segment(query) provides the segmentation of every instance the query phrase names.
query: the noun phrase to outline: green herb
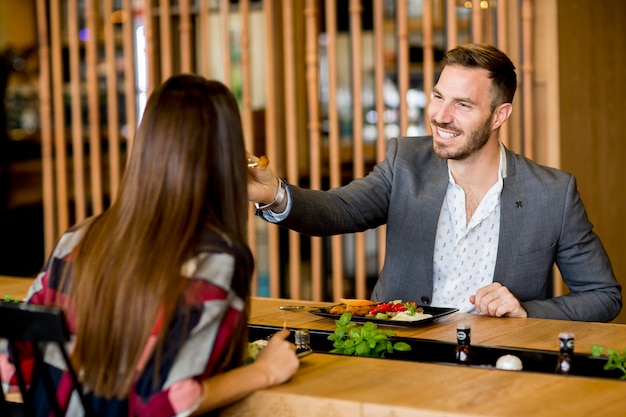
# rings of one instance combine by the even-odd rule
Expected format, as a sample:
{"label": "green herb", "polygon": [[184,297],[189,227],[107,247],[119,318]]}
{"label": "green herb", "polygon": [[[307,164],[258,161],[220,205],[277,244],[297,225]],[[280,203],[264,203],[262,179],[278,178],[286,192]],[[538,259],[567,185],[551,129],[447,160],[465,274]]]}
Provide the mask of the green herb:
{"label": "green herb", "polygon": [[346,311],[336,322],[336,328],[333,334],[329,335],[328,339],[334,342],[333,345],[334,349],[329,352],[334,353],[349,355],[376,357],[384,357],[386,353],[392,354],[394,350],[401,351],[410,351],[411,347],[407,343],[399,342],[394,344],[387,338],[396,334],[392,331],[378,329],[376,324],[371,322],[366,322],[360,327],[351,321],[352,313]]}
{"label": "green herb", "polygon": [[11,296],[12,295],[5,295],[2,301],[6,302],[10,302],[19,303],[21,300],[19,298]]}
{"label": "green herb", "polygon": [[604,366],[604,370],[620,370],[622,373],[622,375],[619,379],[626,380],[626,348],[621,352],[616,349],[606,349],[601,345],[592,345],[591,350],[592,356],[595,357],[605,356],[608,358],[606,363]]}

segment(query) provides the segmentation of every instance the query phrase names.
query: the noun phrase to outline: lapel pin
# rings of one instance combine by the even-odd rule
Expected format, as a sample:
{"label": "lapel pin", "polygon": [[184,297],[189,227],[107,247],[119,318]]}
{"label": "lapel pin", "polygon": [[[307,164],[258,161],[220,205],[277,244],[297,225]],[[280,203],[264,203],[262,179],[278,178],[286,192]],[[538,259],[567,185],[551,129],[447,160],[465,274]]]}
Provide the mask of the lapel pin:
{"label": "lapel pin", "polygon": [[521,201],[516,201],[515,204],[517,208],[521,208],[523,206],[523,202]]}

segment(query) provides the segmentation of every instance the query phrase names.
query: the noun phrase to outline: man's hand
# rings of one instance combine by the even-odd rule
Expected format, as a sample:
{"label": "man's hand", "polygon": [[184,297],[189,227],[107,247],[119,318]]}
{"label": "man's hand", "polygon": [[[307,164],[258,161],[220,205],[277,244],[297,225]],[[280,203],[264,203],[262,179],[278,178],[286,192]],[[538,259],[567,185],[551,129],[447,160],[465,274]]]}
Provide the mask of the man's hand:
{"label": "man's hand", "polygon": [[248,200],[262,204],[266,204],[272,202],[275,198],[279,182],[272,170],[267,166],[268,163],[256,165],[255,163],[260,162],[260,159],[248,153],[248,161],[249,165],[248,172],[248,184],[247,186]]}
{"label": "man's hand", "polygon": [[524,318],[528,316],[526,310],[522,307],[520,302],[507,288],[496,282],[484,287],[478,289],[475,295],[470,296],[469,300],[475,307],[478,312],[490,316],[501,317],[505,316],[510,317],[517,317]]}

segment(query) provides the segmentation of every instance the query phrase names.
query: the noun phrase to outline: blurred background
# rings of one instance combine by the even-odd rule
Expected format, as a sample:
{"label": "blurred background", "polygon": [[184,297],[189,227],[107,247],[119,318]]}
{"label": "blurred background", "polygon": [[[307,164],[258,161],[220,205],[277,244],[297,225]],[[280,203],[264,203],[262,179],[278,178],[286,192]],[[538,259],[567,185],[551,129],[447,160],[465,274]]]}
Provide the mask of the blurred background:
{"label": "blurred background", "polygon": [[[193,72],[225,82],[239,97],[248,149],[268,156],[277,173],[292,183],[325,190],[364,175],[382,158],[389,137],[430,134],[424,115],[444,51],[465,42],[489,42],[504,50],[517,66],[519,83],[512,117],[501,135],[506,146],[541,163],[574,173],[590,217],[609,252],[619,279],[626,285],[622,238],[626,232],[624,191],[626,135],[620,125],[626,114],[621,103],[625,93],[626,31],[620,21],[626,14],[626,2],[607,0],[236,0],[0,0],[0,194],[0,275],[34,276],[58,237],[69,226],[106,208],[115,196],[129,147],[149,92],[165,78],[178,72]],[[283,230],[251,216],[249,240],[258,262],[253,291],[258,295],[333,301],[343,296],[368,297],[384,256],[384,227],[359,234],[327,238],[312,238]],[[566,292],[555,269],[553,294]],[[625,313],[617,321],[626,322]]]}

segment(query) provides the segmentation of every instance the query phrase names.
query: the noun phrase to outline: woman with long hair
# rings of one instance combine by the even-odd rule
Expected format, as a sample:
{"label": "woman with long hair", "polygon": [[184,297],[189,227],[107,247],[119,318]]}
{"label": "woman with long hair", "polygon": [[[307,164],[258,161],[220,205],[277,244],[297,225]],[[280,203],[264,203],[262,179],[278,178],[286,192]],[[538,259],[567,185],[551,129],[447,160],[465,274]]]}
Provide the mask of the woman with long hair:
{"label": "woman with long hair", "polygon": [[[71,353],[72,365],[78,371],[99,416],[165,416],[199,414],[227,405],[259,389],[285,382],[298,368],[295,346],[287,341],[288,330],[277,333],[253,364],[243,365],[247,344],[248,299],[254,262],[247,243],[248,202],[246,198],[247,164],[239,109],[235,98],[223,84],[193,75],[178,75],[170,78],[151,94],[135,138],[118,195],[106,211],[72,228],[63,235],[30,291],[26,302],[63,307],[74,338]],[[57,392],[72,405],[62,377]]]}

